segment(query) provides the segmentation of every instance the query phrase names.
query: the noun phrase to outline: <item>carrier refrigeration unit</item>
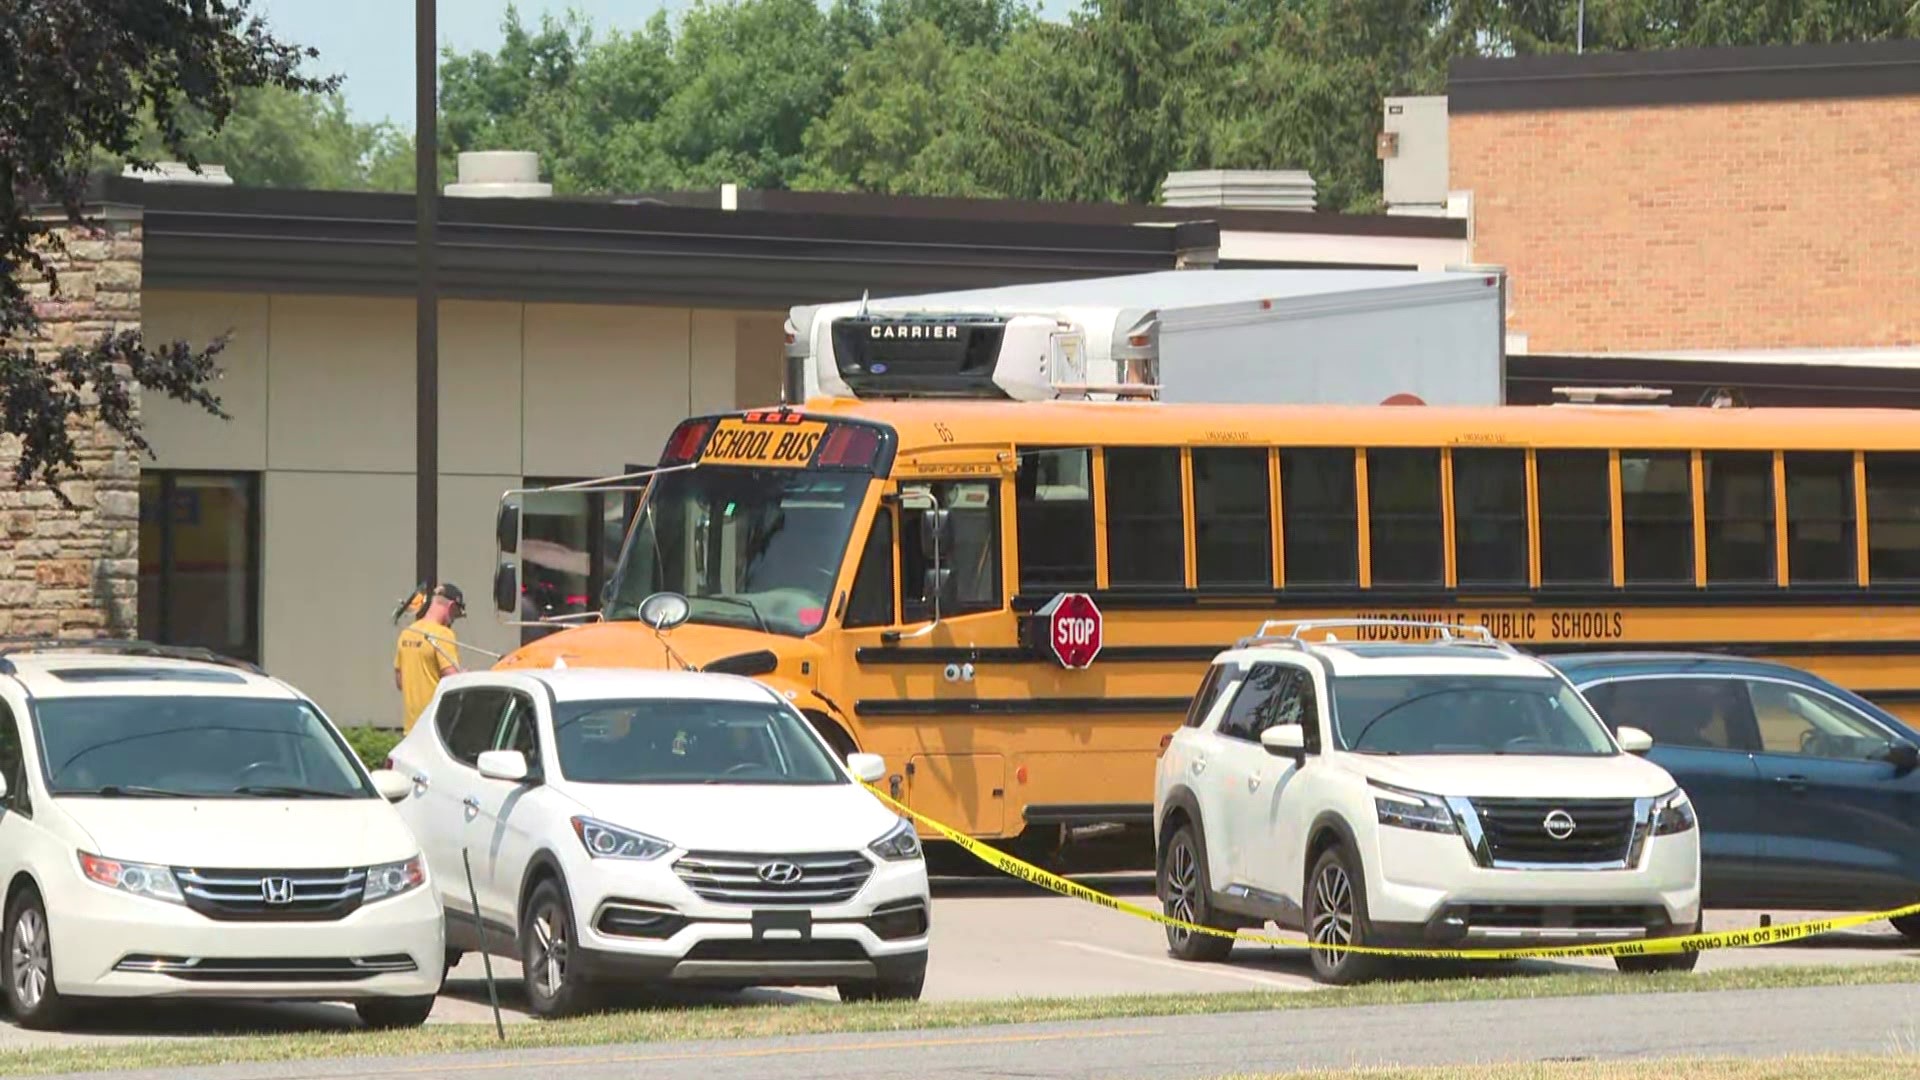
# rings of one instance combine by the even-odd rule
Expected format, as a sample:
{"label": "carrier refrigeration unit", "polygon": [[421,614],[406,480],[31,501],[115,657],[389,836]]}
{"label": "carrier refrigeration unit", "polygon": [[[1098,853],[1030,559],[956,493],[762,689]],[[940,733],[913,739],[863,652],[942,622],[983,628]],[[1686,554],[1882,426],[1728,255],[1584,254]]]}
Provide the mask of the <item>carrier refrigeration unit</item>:
{"label": "carrier refrigeration unit", "polygon": [[1499,271],[1189,270],[794,307],[786,329],[784,396],[792,404],[820,395],[862,398],[1136,399],[1196,403],[1230,403],[1498,405],[1504,402],[1504,285]]}

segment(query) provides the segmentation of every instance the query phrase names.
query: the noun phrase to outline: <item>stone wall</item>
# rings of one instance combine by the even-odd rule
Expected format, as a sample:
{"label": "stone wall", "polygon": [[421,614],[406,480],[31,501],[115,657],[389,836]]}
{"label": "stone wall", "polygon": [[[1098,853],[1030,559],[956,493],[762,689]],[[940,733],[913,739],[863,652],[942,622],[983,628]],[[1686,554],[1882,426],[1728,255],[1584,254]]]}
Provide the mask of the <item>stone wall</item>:
{"label": "stone wall", "polygon": [[[71,507],[40,484],[17,488],[10,482],[19,444],[12,436],[0,436],[0,637],[44,637],[133,636],[138,624],[139,459],[115,434],[98,424],[75,424],[73,430],[80,472],[60,485]],[[31,344],[43,353],[95,340],[104,334],[140,328],[142,232],[137,215],[117,209],[103,214],[96,229],[64,229],[67,253],[56,264],[60,292],[51,296],[44,280],[29,285],[43,320],[40,338]]]}

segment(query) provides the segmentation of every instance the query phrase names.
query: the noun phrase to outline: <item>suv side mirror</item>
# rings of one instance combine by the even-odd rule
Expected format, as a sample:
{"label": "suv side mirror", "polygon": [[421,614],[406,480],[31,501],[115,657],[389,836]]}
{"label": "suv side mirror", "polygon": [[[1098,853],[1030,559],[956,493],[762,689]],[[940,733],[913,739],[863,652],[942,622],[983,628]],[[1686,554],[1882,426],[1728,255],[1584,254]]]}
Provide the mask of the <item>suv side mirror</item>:
{"label": "suv side mirror", "polygon": [[1616,730],[1616,738],[1622,750],[1631,754],[1645,754],[1653,748],[1654,742],[1651,736],[1643,730],[1628,726],[1622,726]]}
{"label": "suv side mirror", "polygon": [[370,776],[376,790],[382,798],[392,803],[402,802],[412,794],[414,786],[413,781],[401,773],[391,769],[379,769],[371,771]]}
{"label": "suv side mirror", "polygon": [[857,780],[867,784],[877,784],[886,776],[886,767],[884,759],[881,755],[868,753],[853,753],[848,755],[846,760],[849,771]]}
{"label": "suv side mirror", "polygon": [[0,799],[5,799],[11,794],[5,775],[0,773]]}
{"label": "suv side mirror", "polygon": [[1292,758],[1297,761],[1303,758],[1305,750],[1304,726],[1298,724],[1279,724],[1266,728],[1259,737],[1263,747],[1271,756]]}
{"label": "suv side mirror", "polygon": [[481,775],[490,779],[518,783],[529,779],[530,770],[525,756],[518,750],[493,750],[480,753],[476,763]]}
{"label": "suv side mirror", "polygon": [[[1896,768],[1896,775],[1905,775],[1920,767],[1920,748],[1904,740],[1894,740],[1882,757]],[[4,795],[4,780],[0,778],[0,796]]]}

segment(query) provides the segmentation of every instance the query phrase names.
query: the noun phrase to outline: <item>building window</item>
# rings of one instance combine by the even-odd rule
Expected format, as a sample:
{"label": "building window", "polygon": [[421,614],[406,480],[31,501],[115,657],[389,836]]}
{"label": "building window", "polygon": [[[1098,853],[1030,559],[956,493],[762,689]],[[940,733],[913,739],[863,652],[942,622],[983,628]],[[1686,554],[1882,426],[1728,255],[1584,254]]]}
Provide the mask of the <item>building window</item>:
{"label": "building window", "polygon": [[1608,453],[1604,451],[1537,451],[1536,462],[1541,556],[1541,580],[1543,585],[1608,585],[1612,584],[1611,494]]}
{"label": "building window", "polygon": [[1020,590],[1041,593],[1093,589],[1096,585],[1095,520],[1092,497],[1091,451],[1087,449],[1022,449],[1019,454],[1020,467],[1016,476],[1016,515]]}
{"label": "building window", "polygon": [[1693,487],[1690,454],[1684,451],[1644,452],[1622,451],[1620,458],[1622,485],[1622,525],[1626,586],[1691,584],[1694,580]]}
{"label": "building window", "polygon": [[1857,584],[1857,560],[1853,455],[1849,453],[1789,453],[1784,454],[1786,478],[1786,523],[1788,542],[1788,576],[1791,584]]}
{"label": "building window", "polygon": [[1774,508],[1773,459],[1769,452],[1708,452],[1703,454],[1704,497],[1707,539],[1707,579],[1709,584],[1773,584],[1777,581]]}
{"label": "building window", "polygon": [[1372,580],[1375,585],[1443,585],[1445,556],[1441,498],[1440,451],[1421,449],[1372,449],[1367,452],[1368,492]]}
{"label": "building window", "polygon": [[1920,453],[1869,453],[1864,456],[1867,481],[1869,563],[1869,580],[1874,584],[1920,582]]}
{"label": "building window", "polygon": [[1268,452],[1264,449],[1232,448],[1197,448],[1191,451],[1195,509],[1196,581],[1199,588],[1270,588],[1272,583],[1272,507]]}
{"label": "building window", "polygon": [[1172,448],[1111,448],[1105,451],[1105,497],[1110,588],[1145,587],[1184,588],[1186,566],[1180,452]]}
{"label": "building window", "polygon": [[[522,542],[519,560],[522,576],[521,619],[527,621],[595,611],[601,607],[601,592],[617,562],[633,493],[618,491],[543,491],[526,494],[522,502]],[[558,627],[523,627],[522,639],[527,642],[557,631]],[[575,481],[544,479],[526,481],[529,488],[549,487]]]}
{"label": "building window", "polygon": [[140,636],[148,640],[168,644],[202,647],[249,661],[259,662],[259,474],[146,470],[141,475],[138,607]]}
{"label": "building window", "polygon": [[1525,450],[1490,449],[1456,449],[1451,452],[1452,463],[1457,581],[1460,586],[1525,586],[1529,580]]}
{"label": "building window", "polygon": [[1281,451],[1281,477],[1285,580],[1289,587],[1303,585],[1358,585],[1358,517],[1354,451],[1350,449],[1291,449]]}

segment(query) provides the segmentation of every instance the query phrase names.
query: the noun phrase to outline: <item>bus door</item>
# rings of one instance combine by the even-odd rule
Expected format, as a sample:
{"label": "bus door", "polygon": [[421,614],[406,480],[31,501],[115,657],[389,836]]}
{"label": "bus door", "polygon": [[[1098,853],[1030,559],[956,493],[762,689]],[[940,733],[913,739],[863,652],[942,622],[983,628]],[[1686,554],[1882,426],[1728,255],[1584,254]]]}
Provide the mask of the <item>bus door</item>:
{"label": "bus door", "polygon": [[[893,482],[870,533],[868,551],[876,568],[883,539],[893,558],[892,626],[874,635],[876,646],[858,649],[863,720],[901,781],[901,796],[912,808],[978,836],[996,836],[1005,828],[1006,762],[1001,744],[981,737],[980,725],[994,714],[974,678],[973,649],[1011,639],[1002,548],[1002,474],[983,471],[979,474],[907,475]],[[867,589],[864,615],[882,610],[875,590]],[[849,599],[849,628],[857,604]]]}

